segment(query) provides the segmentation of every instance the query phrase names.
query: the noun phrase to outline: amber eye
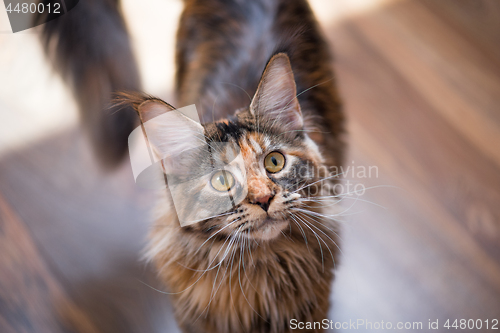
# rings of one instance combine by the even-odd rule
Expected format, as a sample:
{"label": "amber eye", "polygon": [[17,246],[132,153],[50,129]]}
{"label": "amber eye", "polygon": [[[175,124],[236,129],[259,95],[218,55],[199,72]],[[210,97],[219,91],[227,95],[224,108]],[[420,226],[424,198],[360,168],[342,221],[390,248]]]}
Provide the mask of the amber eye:
{"label": "amber eye", "polygon": [[234,178],[232,174],[228,171],[222,170],[217,172],[212,176],[211,180],[211,184],[214,189],[220,192],[226,192],[230,190],[234,185]]}
{"label": "amber eye", "polygon": [[266,156],[264,163],[264,165],[267,171],[271,173],[275,173],[280,171],[283,169],[285,162],[285,158],[281,153],[277,152],[272,152]]}

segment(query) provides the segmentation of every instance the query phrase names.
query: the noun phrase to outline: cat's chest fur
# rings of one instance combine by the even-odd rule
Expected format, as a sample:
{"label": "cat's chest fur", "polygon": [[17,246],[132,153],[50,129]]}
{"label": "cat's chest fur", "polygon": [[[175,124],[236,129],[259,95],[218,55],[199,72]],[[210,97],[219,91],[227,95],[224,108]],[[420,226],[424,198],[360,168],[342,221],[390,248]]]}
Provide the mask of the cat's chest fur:
{"label": "cat's chest fur", "polygon": [[320,321],[328,317],[324,309],[328,309],[332,269],[336,263],[336,234],[326,226],[322,226],[319,239],[309,230],[300,230],[293,226],[283,236],[270,242],[257,244],[253,239],[240,242],[221,239],[209,245],[203,245],[204,240],[194,236],[192,238],[182,229],[166,231],[152,240],[158,252],[154,259],[162,279],[168,286],[174,302],[176,316],[184,332],[289,332],[291,319],[302,321]]}
{"label": "cat's chest fur", "polygon": [[[344,120],[332,70],[330,52],[307,1],[303,0],[263,0],[247,1],[187,0],[179,25],[176,50],[176,102],[178,106],[196,104],[202,124],[210,123],[242,111],[254,115],[246,120],[242,118],[241,123],[250,124],[250,118],[260,125],[253,132],[262,132],[263,118],[277,116],[267,124],[271,127],[277,126],[273,139],[281,146],[290,133],[306,132],[318,146],[322,158],[306,160],[315,161],[324,160],[324,166],[331,167],[341,165],[343,157]],[[291,230],[283,229],[283,234],[267,241],[247,239],[240,243],[223,237],[207,241],[211,235],[180,227],[170,204],[162,200],[159,205],[161,211],[153,228],[147,256],[154,262],[162,281],[172,295],[172,301],[177,321],[183,332],[226,333],[234,332],[265,333],[278,333],[291,332],[290,319],[306,322],[321,321],[327,318],[331,285],[339,251],[335,225],[331,219],[309,214],[310,221],[290,220]],[[297,117],[279,118],[294,106],[303,117],[303,127],[297,126]],[[231,133],[227,118],[220,121],[216,139]],[[286,71],[273,71],[276,58],[283,59],[286,54]],[[279,94],[286,90],[289,74],[293,73],[293,96]],[[267,89],[271,82],[280,82],[277,89]],[[296,156],[312,153],[312,149],[303,149]],[[278,179],[266,181],[275,183],[269,188],[278,186]],[[297,180],[293,177],[289,177],[292,186]],[[287,187],[283,177],[282,188]]]}

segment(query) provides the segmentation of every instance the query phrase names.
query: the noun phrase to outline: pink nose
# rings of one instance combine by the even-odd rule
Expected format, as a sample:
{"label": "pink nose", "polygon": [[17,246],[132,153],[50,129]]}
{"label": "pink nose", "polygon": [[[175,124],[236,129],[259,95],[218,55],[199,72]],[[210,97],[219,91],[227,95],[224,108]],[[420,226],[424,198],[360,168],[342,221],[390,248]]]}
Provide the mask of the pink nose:
{"label": "pink nose", "polygon": [[254,199],[254,203],[260,206],[263,210],[267,212],[269,208],[270,202],[274,196],[275,195],[268,194]]}
{"label": "pink nose", "polygon": [[257,198],[255,200],[256,202],[262,204],[268,204],[270,200],[272,197],[272,195],[268,194],[270,195],[261,196],[263,197]]}

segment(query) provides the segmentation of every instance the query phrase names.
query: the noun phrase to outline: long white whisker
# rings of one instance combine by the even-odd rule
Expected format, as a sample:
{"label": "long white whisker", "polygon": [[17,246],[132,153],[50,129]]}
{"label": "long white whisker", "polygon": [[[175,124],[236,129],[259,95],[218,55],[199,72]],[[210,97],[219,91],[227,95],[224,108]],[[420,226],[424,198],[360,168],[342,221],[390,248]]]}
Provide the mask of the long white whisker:
{"label": "long white whisker", "polygon": [[343,172],[327,177],[325,177],[319,180],[309,184],[303,186],[291,192],[291,193],[295,193],[298,192],[298,191],[313,185],[319,182],[321,182],[332,178],[337,177],[345,173]]}
{"label": "long white whisker", "polygon": [[298,221],[296,219],[294,215],[295,214],[290,214],[290,216],[295,224],[298,226],[304,239],[306,246],[306,247],[310,253],[310,250],[308,242],[307,237],[302,227]]}
{"label": "long white whisker", "polygon": [[[314,234],[318,240],[318,244],[319,242],[318,236],[325,245],[331,255],[334,266],[335,268],[335,260],[333,254],[331,250],[323,238],[310,228],[309,225],[314,226],[311,224],[307,223],[307,221],[306,220],[301,218],[298,216],[297,216],[299,219],[303,221],[305,226],[309,228]],[[323,272],[324,270],[324,265],[323,252],[320,244],[320,248],[322,255],[322,262]],[[338,246],[334,241],[334,244]]]}
{"label": "long white whisker", "polygon": [[[287,102],[287,104],[280,110],[279,114],[281,114],[292,101],[304,93],[318,86],[333,80],[333,78],[330,79],[325,81],[317,84],[297,94]],[[272,127],[274,126],[278,118],[275,118],[271,126]]]}
{"label": "long white whisker", "polygon": [[212,238],[225,229],[231,225],[235,223],[241,219],[241,217],[239,217],[229,223],[218,231],[216,232],[201,244],[197,251],[194,253],[197,254],[200,249]]}
{"label": "long white whisker", "polygon": [[[307,219],[305,215],[303,218],[305,222],[309,222],[309,226],[310,225],[314,228],[321,232],[324,235],[334,244],[342,255],[344,255],[340,247],[335,240],[334,240],[327,234],[322,230],[316,226],[314,224],[310,223],[312,221],[307,221]],[[338,234],[334,231],[328,228],[327,229],[333,232],[336,236],[340,238]],[[313,219],[314,221],[320,223],[322,226],[327,227],[320,222]]]}
{"label": "long white whisker", "polygon": [[[320,248],[321,255],[322,267],[323,273],[324,271],[324,257],[322,247],[319,239],[317,233],[313,230],[306,224],[304,224],[306,227],[310,229],[313,234],[316,238],[318,242],[318,244]],[[301,220],[298,215],[295,216],[298,218]]]}

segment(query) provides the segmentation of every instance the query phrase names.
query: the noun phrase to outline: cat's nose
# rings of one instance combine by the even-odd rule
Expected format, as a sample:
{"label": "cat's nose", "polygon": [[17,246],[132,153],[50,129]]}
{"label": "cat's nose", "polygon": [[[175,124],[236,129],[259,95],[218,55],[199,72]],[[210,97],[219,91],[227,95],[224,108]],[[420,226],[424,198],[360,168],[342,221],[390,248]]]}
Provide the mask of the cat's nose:
{"label": "cat's nose", "polygon": [[254,203],[260,206],[263,210],[267,212],[269,208],[270,203],[274,196],[275,195],[269,194],[267,195],[266,195],[256,198]]}

